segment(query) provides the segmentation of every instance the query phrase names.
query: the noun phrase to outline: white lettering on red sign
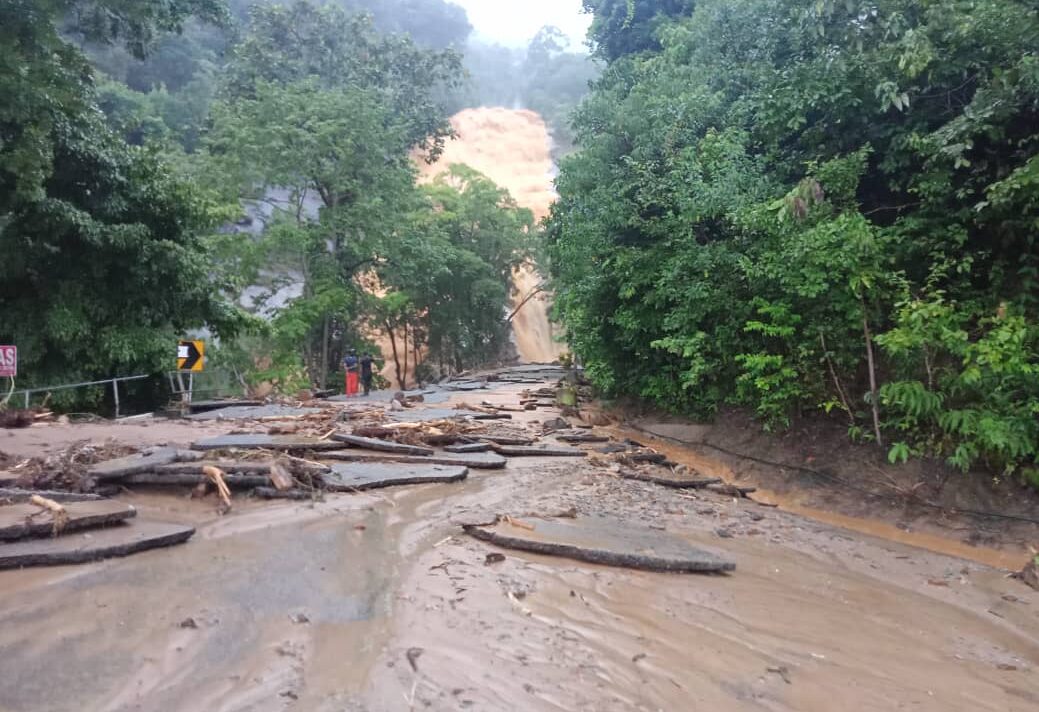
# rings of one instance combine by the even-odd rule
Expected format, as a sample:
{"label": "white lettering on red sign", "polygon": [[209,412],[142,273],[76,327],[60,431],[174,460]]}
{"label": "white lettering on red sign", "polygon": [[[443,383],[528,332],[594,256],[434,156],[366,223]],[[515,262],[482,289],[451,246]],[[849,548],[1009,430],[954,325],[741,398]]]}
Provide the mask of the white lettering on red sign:
{"label": "white lettering on red sign", "polygon": [[0,345],[0,377],[14,378],[17,374],[17,347],[6,345]]}

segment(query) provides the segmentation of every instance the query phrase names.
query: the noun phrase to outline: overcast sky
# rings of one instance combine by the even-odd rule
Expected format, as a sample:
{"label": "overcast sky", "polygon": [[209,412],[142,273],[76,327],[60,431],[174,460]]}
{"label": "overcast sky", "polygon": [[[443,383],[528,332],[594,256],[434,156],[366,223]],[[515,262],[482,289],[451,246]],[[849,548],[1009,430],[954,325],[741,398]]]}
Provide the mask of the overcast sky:
{"label": "overcast sky", "polygon": [[571,50],[582,50],[586,32],[592,17],[581,12],[582,0],[451,0],[466,9],[470,23],[475,27],[474,38],[514,47],[524,47],[543,25],[555,25],[571,37]]}

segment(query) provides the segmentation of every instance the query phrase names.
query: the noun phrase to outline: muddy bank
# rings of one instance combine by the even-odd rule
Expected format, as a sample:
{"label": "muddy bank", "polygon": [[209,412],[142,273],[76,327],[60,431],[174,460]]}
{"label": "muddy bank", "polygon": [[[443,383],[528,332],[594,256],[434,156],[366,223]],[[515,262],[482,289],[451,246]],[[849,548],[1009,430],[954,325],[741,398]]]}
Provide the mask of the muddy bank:
{"label": "muddy bank", "polygon": [[[695,424],[668,416],[628,414],[623,423],[624,433],[644,440],[708,475],[722,477],[727,481],[761,488],[763,497],[792,511],[862,531],[913,543],[911,535],[936,536],[964,545],[943,550],[960,556],[977,547],[1001,550],[1021,561],[1031,545],[1039,544],[1039,523],[1024,520],[1039,520],[1039,493],[1013,481],[997,480],[981,472],[962,473],[934,460],[917,460],[901,465],[891,465],[876,447],[850,444],[844,428],[829,422],[812,422],[778,434],[765,433],[755,421],[738,412],[726,412],[712,424]],[[1001,515],[994,517],[969,515],[970,510]]]}

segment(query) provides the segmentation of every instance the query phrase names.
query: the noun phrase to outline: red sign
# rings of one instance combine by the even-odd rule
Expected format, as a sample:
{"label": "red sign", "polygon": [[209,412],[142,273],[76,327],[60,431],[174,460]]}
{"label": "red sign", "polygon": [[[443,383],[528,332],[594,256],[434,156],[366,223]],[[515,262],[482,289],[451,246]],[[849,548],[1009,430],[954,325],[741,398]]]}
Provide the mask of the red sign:
{"label": "red sign", "polygon": [[17,346],[0,345],[0,377],[14,378],[17,374]]}

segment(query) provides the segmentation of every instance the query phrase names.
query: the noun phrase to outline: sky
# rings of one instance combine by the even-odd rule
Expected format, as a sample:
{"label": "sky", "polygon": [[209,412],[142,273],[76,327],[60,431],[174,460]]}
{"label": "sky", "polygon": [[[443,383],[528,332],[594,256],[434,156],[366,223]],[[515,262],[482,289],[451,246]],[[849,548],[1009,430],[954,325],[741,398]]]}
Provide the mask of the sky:
{"label": "sky", "polygon": [[513,47],[525,47],[543,25],[555,25],[571,38],[571,50],[579,51],[583,48],[585,35],[592,17],[581,12],[582,0],[450,0],[466,9],[470,22],[474,27],[474,38]]}

